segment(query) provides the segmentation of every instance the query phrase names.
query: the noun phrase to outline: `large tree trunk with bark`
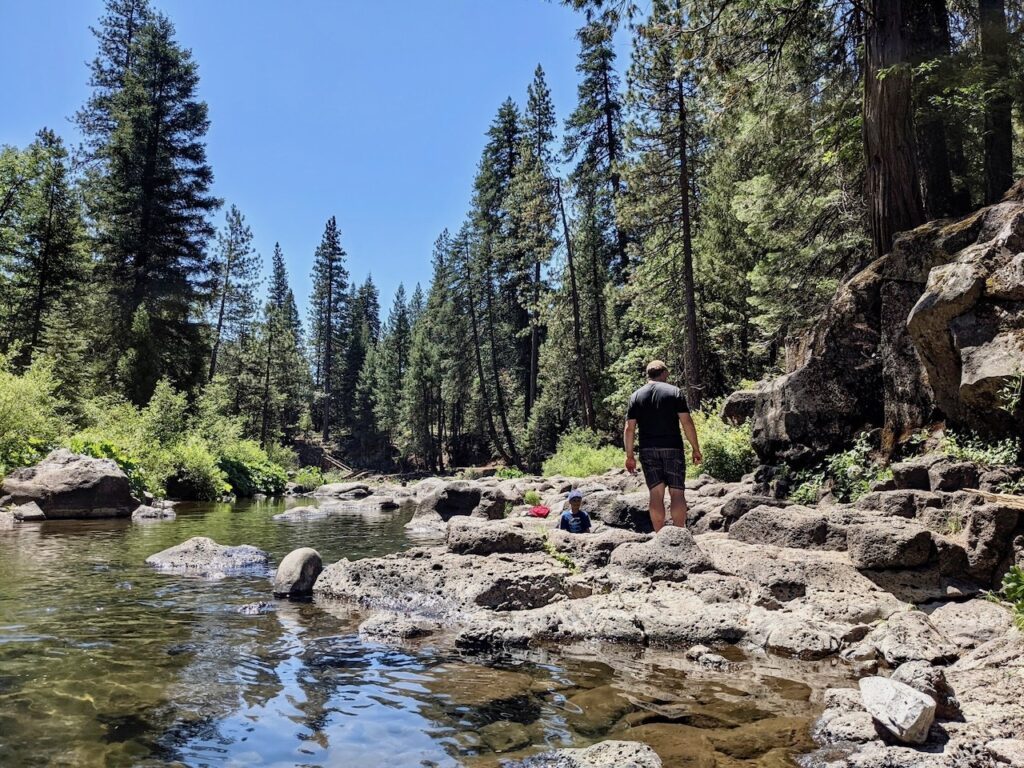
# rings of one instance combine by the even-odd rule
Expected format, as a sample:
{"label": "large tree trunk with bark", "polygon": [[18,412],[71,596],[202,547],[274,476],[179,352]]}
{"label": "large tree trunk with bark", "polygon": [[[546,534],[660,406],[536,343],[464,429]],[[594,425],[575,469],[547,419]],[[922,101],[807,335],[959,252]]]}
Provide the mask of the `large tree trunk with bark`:
{"label": "large tree trunk with bark", "polygon": [[986,205],[998,202],[1013,183],[1012,134],[1012,98],[1009,92],[1009,81],[1010,73],[1008,47],[1009,37],[1006,18],[1004,0],[979,0],[980,40],[986,90],[990,95],[985,104],[984,163],[984,188]]}
{"label": "large tree trunk with bark", "polygon": [[689,406],[694,410],[700,407],[704,385],[699,352],[694,271],[693,266],[692,231],[689,158],[688,118],[684,83],[681,79],[677,82],[678,138],[679,169],[678,180],[682,214],[683,242],[683,270],[682,278],[684,295],[685,331],[684,373],[686,380],[686,395]]}
{"label": "large tree trunk with bark", "polygon": [[897,233],[918,226],[924,219],[915,149],[915,138],[912,107],[912,89],[908,50],[909,11],[911,0],[870,0],[870,7],[865,19],[865,48],[863,126],[866,167],[866,186],[873,250],[876,257],[888,252]]}
{"label": "large tree trunk with bark", "polygon": [[[923,208],[928,218],[937,218],[958,213],[953,187],[944,115],[933,102],[943,89],[941,71],[927,72],[914,79],[914,121]],[[910,60],[913,66],[935,62],[941,64],[948,60],[951,50],[948,13],[945,0],[920,0],[912,3],[910,33]]]}

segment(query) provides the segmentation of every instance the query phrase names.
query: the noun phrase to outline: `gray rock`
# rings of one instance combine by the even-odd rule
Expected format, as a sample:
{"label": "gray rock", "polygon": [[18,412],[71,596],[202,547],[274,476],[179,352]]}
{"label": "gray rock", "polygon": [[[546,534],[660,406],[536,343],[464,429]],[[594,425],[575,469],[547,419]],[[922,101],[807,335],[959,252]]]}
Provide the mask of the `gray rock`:
{"label": "gray rock", "polygon": [[833,524],[820,511],[800,506],[793,506],[784,508],[760,507],[751,510],[730,527],[729,538],[752,544],[768,544],[788,548],[841,550],[846,548],[845,529]]}
{"label": "gray rock", "polygon": [[887,569],[915,567],[926,563],[931,559],[933,548],[931,532],[912,523],[906,523],[899,518],[873,523],[852,525],[847,528],[847,542],[850,559],[854,566],[861,569]]}
{"label": "gray rock", "polygon": [[986,743],[986,749],[999,765],[1008,765],[1012,768],[1024,768],[1024,739],[995,739]]}
{"label": "gray rock", "polygon": [[157,506],[141,505],[132,512],[131,519],[135,522],[145,522],[174,520],[177,516],[172,506]]}
{"label": "gray rock", "polygon": [[892,673],[891,679],[907,685],[927,695],[936,702],[936,717],[947,720],[956,720],[962,718],[961,708],[954,692],[948,682],[943,670],[924,661],[912,661],[901,665]]}
{"label": "gray rock", "polygon": [[724,502],[719,511],[725,522],[724,528],[727,529],[737,520],[752,510],[758,507],[772,507],[781,508],[791,506],[790,502],[768,496],[741,491],[737,491],[725,497]]}
{"label": "gray rock", "polygon": [[269,614],[276,610],[276,606],[270,602],[263,601],[246,604],[237,608],[237,613],[244,615],[248,615],[252,616]]}
{"label": "gray rock", "polygon": [[916,518],[922,510],[931,508],[936,509],[942,507],[942,498],[937,494],[921,490],[894,490],[872,492],[859,499],[853,506],[857,509],[871,512],[882,516],[893,517]]}
{"label": "gray rock", "polygon": [[312,494],[314,496],[329,497],[338,497],[345,496],[351,498],[362,498],[370,495],[371,489],[367,484],[358,482],[343,482],[322,485],[315,489]]}
{"label": "gray rock", "polygon": [[915,610],[894,613],[880,626],[871,632],[868,639],[878,650],[888,664],[895,667],[910,661],[923,661],[933,664],[949,663],[957,658],[958,654],[957,648],[935,628],[923,612]]}
{"label": "gray rock", "polygon": [[616,528],[607,528],[587,535],[580,535],[558,530],[549,531],[548,538],[556,552],[568,557],[575,566],[583,570],[593,570],[607,565],[613,551],[622,544],[647,541],[651,535]]}
{"label": "gray rock", "polygon": [[109,459],[97,459],[76,454],[64,449],[59,449],[52,452],[36,466],[13,470],[3,481],[0,494],[10,495],[13,504],[37,503],[49,520],[59,519],[128,517],[140,504],[132,495],[128,478],[115,462]]}
{"label": "gray rock", "polygon": [[320,554],[314,549],[306,547],[294,550],[284,557],[279,565],[274,576],[273,585],[273,593],[275,597],[290,597],[294,598],[307,597],[312,594],[313,586],[323,569],[323,564]]}
{"label": "gray rock", "polygon": [[545,536],[540,532],[526,529],[520,524],[503,521],[484,521],[468,517],[458,517],[450,519],[447,527],[446,544],[450,552],[463,555],[488,555],[498,553],[508,554],[541,551],[544,547]]}
{"label": "gray rock", "polygon": [[225,576],[247,573],[265,573],[270,559],[267,553],[251,545],[243,545],[231,547],[219,544],[207,537],[193,537],[185,542],[147,557],[145,562],[160,570],[209,578],[220,578]]}
{"label": "gray rock", "polygon": [[607,740],[586,748],[574,749],[562,749],[549,752],[518,762],[506,763],[506,768],[662,768],[663,763],[654,750],[648,745],[633,741],[615,741]]}
{"label": "gray rock", "polygon": [[47,519],[45,514],[36,502],[32,501],[15,507],[12,511],[15,520],[22,522],[41,522]]}
{"label": "gray rock", "polygon": [[941,461],[941,457],[930,456],[916,458],[905,462],[894,463],[891,467],[894,485],[897,490],[918,490],[931,491],[931,486],[929,472],[930,466],[937,461]]}
{"label": "gray rock", "polygon": [[406,527],[412,529],[441,530],[450,519],[457,516],[469,516],[483,519],[494,520],[504,518],[507,499],[497,487],[478,482],[457,480],[448,482],[443,481],[426,485],[421,489],[417,488],[416,509],[413,517]]}
{"label": "gray rock", "polygon": [[979,477],[978,468],[971,462],[959,462],[943,461],[932,464],[928,469],[930,487],[932,491],[955,491],[965,489],[977,488]]}
{"label": "gray rock", "polygon": [[711,560],[697,544],[688,530],[671,526],[663,528],[651,541],[622,544],[611,553],[609,564],[640,574],[654,581],[682,581],[690,574],[711,570],[713,566]]}
{"label": "gray rock", "polygon": [[594,517],[609,526],[648,534],[653,531],[649,511],[649,494],[645,491],[626,494],[614,492],[596,494],[584,500],[587,510],[593,510]]}
{"label": "gray rock", "polygon": [[1002,576],[1001,565],[1011,550],[1014,532],[1017,527],[1020,514],[1017,509],[993,503],[986,503],[970,509],[966,525],[967,553],[969,564],[968,575],[982,585],[996,587]]}
{"label": "gray rock", "polygon": [[753,390],[737,390],[728,396],[723,402],[720,412],[720,418],[727,423],[738,426],[748,421],[753,417],[757,396],[757,392]]}
{"label": "gray rock", "polygon": [[932,698],[903,683],[882,677],[868,677],[860,680],[859,685],[864,706],[871,716],[898,739],[906,743],[921,744],[927,740],[928,733],[935,716],[936,703]]}
{"label": "gray rock", "polygon": [[943,635],[962,649],[971,649],[1004,635],[1010,627],[1011,619],[1010,611],[1001,604],[985,599],[973,599],[965,602],[950,602],[922,606],[922,610],[926,612],[932,625]]}
{"label": "gray rock", "polygon": [[381,612],[362,622],[359,627],[359,633],[364,636],[375,640],[392,641],[413,639],[428,636],[433,633],[434,627],[424,621],[416,620],[406,615],[389,612]]}

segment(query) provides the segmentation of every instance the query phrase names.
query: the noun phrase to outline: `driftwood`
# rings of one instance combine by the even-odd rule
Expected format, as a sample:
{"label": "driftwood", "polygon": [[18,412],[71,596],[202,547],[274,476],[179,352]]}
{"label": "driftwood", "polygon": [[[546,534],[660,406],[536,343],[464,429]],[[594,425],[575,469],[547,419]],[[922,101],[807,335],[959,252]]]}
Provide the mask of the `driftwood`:
{"label": "driftwood", "polygon": [[1024,496],[1007,494],[995,493],[978,490],[972,490],[971,492],[991,502],[997,503],[1005,507],[1024,510]]}

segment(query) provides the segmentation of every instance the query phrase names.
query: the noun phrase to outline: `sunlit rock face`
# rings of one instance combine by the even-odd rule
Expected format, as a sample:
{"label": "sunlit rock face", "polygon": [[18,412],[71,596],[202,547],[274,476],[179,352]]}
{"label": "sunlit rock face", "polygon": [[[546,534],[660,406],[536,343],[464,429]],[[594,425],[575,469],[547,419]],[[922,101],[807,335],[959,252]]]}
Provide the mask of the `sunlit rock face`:
{"label": "sunlit rock face", "polygon": [[764,463],[786,462],[793,466],[810,466],[866,428],[883,428],[886,448],[918,429],[939,420],[954,428],[980,431],[994,437],[1018,433],[1024,426],[1024,408],[1007,400],[1007,393],[1024,369],[1024,199],[1019,189],[1002,202],[957,220],[933,221],[898,237],[891,252],[863,269],[840,288],[809,340],[809,352],[801,366],[763,386],[756,394],[753,418],[753,445]]}

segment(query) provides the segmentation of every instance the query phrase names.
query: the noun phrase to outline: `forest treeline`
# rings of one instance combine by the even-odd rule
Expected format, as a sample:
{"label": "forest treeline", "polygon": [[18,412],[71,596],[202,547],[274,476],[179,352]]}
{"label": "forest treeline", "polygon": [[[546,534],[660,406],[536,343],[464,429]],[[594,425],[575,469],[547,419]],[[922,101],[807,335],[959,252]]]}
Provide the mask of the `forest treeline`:
{"label": "forest treeline", "polygon": [[[694,408],[784,367],[787,346],[814,322],[842,279],[889,249],[897,232],[1000,199],[1020,169],[1022,3],[1018,0],[792,0],[654,0],[649,4],[569,0],[580,12],[577,103],[568,115],[557,115],[540,65],[523,93],[500,102],[485,136],[465,219],[436,236],[430,285],[398,290],[384,316],[373,280],[354,280],[346,266],[342,211],[327,221],[314,258],[308,316],[300,315],[280,247],[274,247],[267,280],[243,213],[211,194],[213,173],[206,156],[207,107],[197,96],[198,66],[167,18],[145,0],[108,0],[90,73],[91,95],[74,117],[84,142],[73,148],[49,128],[24,148],[4,147],[0,156],[0,346],[8,378],[47,373],[57,411],[71,432],[95,428],[103,404],[144,414],[155,393],[209,424],[214,415],[233,421],[232,434],[280,456],[279,446],[318,439],[356,465],[442,469],[497,459],[525,468],[538,466],[566,431],[584,427],[614,439],[625,401],[650,357],[666,359]],[[21,444],[1,460],[14,464],[33,450]],[[616,41],[629,37],[628,61],[618,61]]]}

